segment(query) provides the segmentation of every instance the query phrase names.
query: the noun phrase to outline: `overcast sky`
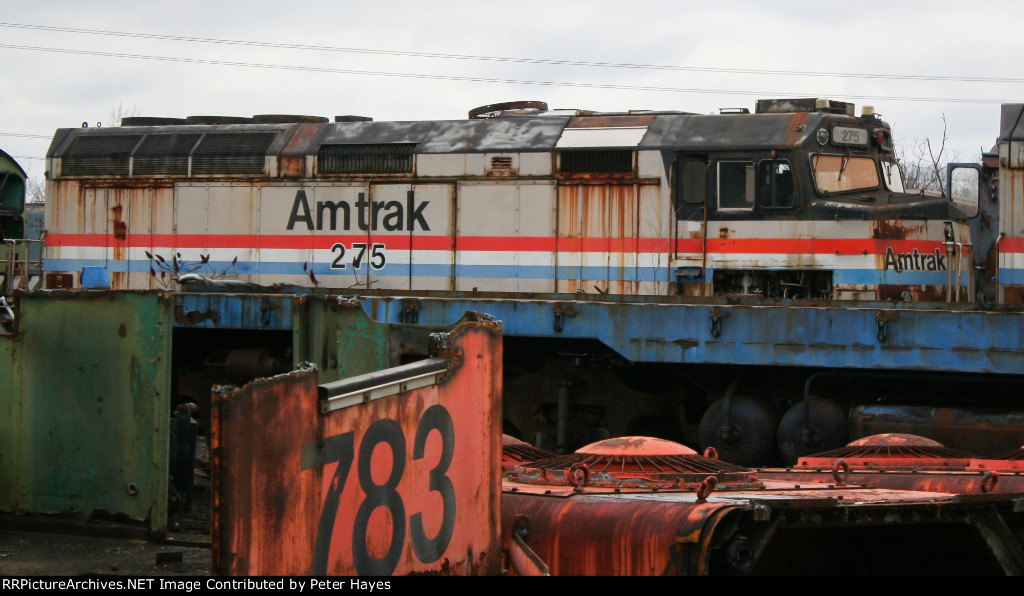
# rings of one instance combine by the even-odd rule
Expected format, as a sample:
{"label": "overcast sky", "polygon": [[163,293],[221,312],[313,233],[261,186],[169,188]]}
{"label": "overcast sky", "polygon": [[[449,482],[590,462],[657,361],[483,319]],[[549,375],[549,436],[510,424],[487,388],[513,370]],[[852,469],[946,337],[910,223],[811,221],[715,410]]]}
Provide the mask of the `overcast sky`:
{"label": "overcast sky", "polygon": [[45,153],[55,129],[109,123],[118,105],[130,115],[180,117],[193,115],[248,116],[259,114],[359,115],[381,120],[461,119],[475,106],[514,100],[542,100],[551,107],[612,111],[647,109],[716,113],[720,108],[753,107],[756,98],[823,97],[870,106],[893,126],[895,139],[909,145],[928,138],[940,142],[945,118],[950,150],[963,161],[974,161],[993,146],[998,135],[1000,102],[1024,102],[1024,72],[1021,68],[1024,2],[991,0],[983,2],[827,2],[721,0],[715,2],[592,0],[585,2],[414,2],[392,1],[217,2],[213,0],[60,1],[8,2],[0,21],[0,95],[3,105],[0,145],[33,176],[43,175]]}

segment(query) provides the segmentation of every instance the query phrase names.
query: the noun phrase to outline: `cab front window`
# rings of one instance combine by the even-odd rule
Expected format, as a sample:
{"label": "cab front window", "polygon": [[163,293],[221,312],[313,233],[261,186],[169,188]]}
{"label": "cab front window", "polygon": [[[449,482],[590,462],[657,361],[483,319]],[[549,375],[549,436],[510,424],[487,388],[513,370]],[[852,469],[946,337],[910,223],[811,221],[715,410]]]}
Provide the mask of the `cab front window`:
{"label": "cab front window", "polygon": [[880,182],[878,170],[875,160],[870,157],[862,157],[846,155],[813,154],[811,158],[812,169],[817,190],[822,193],[836,193],[877,188]]}
{"label": "cab front window", "polygon": [[905,192],[905,190],[899,165],[895,162],[883,161],[881,165],[882,173],[886,188],[891,191],[901,193]]}

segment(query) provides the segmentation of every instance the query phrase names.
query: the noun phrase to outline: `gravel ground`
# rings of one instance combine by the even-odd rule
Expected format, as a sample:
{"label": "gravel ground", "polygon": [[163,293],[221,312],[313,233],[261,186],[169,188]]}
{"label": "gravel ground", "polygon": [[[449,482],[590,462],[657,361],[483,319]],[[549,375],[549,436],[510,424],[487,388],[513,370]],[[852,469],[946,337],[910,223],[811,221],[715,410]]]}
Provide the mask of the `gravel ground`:
{"label": "gravel ground", "polygon": [[171,535],[179,541],[169,540],[157,543],[135,538],[91,536],[43,531],[27,531],[0,529],[0,576],[56,576],[110,575],[145,576],[211,576],[211,548]]}
{"label": "gravel ground", "polygon": [[208,451],[203,440],[198,444],[193,503],[188,512],[172,502],[168,512],[168,538],[159,542],[145,540],[146,527],[142,524],[129,525],[112,522],[9,515],[0,515],[0,576],[80,576],[84,575],[165,576],[210,576],[212,572],[212,552],[210,546],[210,512],[211,498]]}

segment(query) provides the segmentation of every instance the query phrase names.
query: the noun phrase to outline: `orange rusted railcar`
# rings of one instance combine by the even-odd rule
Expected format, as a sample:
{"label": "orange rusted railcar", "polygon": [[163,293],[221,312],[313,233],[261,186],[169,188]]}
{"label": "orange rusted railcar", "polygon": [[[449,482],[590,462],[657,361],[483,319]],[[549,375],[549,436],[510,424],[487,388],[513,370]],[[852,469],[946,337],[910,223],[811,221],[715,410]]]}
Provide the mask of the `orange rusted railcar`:
{"label": "orange rusted railcar", "polygon": [[497,575],[501,562],[498,519],[501,436],[501,338],[499,322],[468,322],[451,331],[432,334],[432,358],[319,386],[315,369],[291,373],[220,391],[214,398],[212,459],[214,484],[213,565],[215,573],[229,575]]}
{"label": "orange rusted railcar", "polygon": [[1021,521],[1010,499],[969,498],[947,493],[765,478],[759,472],[705,457],[681,445],[645,437],[624,437],[591,444],[571,454],[520,464],[504,477],[502,487],[503,546],[509,551],[510,575],[655,575],[1006,574],[1024,573],[1024,554],[1011,537],[992,537],[999,520]]}

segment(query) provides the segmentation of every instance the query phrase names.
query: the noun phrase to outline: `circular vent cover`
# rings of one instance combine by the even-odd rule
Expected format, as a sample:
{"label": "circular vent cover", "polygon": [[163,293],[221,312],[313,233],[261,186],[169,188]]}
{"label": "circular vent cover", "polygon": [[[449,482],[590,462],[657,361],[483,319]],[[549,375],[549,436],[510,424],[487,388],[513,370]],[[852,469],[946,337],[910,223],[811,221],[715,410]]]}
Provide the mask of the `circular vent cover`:
{"label": "circular vent cover", "polygon": [[844,447],[800,458],[797,467],[809,467],[818,468],[831,466],[835,460],[841,459],[851,466],[861,466],[887,469],[912,467],[918,469],[927,468],[950,469],[967,467],[971,458],[969,454],[944,447],[941,443],[915,435],[895,433],[890,433],[871,436],[856,440]]}
{"label": "circular vent cover", "polygon": [[970,469],[987,470],[1000,470],[1018,472],[1024,470],[1024,445],[1018,449],[993,455],[982,459],[982,458],[972,460]]}
{"label": "circular vent cover", "polygon": [[502,440],[502,465],[504,470],[507,471],[519,464],[547,458],[554,456],[555,454],[535,447],[525,442],[503,433]]}
{"label": "circular vent cover", "polygon": [[697,490],[705,479],[714,476],[717,481],[717,490],[749,488],[757,486],[757,474],[754,470],[702,456],[686,446],[662,439],[635,436],[609,439],[590,444],[572,454],[555,456],[516,466],[512,474],[513,479],[525,483],[559,486],[653,489],[678,489]]}
{"label": "circular vent cover", "polygon": [[1001,453],[985,458],[991,460],[1004,460],[1013,461],[1024,460],[1024,446],[1008,452]]}

